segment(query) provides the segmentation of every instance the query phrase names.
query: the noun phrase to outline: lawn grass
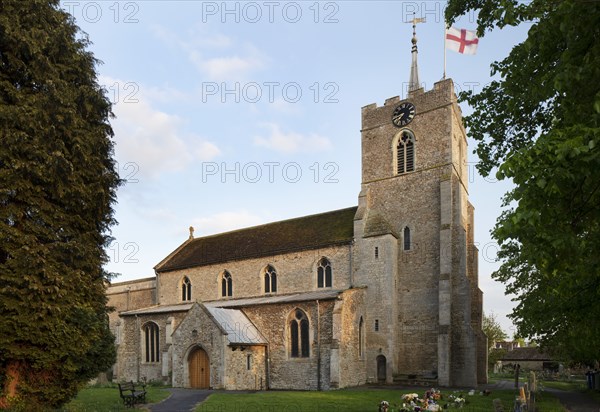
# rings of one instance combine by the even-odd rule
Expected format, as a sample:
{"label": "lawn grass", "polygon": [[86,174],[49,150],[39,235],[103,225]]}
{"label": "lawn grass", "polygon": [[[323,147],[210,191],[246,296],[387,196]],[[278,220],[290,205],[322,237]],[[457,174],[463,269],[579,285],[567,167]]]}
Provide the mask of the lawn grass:
{"label": "lawn grass", "polygon": [[[130,411],[133,409],[125,407],[119,393],[117,385],[105,387],[89,387],[85,388],[78,393],[77,397],[65,406],[62,411],[65,412],[113,412]],[[146,403],[155,403],[160,401],[169,396],[169,392],[162,388],[148,385],[146,388],[147,392],[146,397]]]}
{"label": "lawn grass", "polygon": [[[330,412],[334,411],[345,412],[376,412],[380,401],[387,400],[393,406],[400,403],[402,394],[415,392],[411,390],[363,389],[350,389],[321,392],[277,391],[258,392],[249,394],[220,392],[214,393],[202,404],[196,410],[196,412],[318,412]],[[489,396],[475,395],[469,396],[464,393],[468,403],[460,410],[464,412],[488,412],[493,411],[493,399],[500,398],[506,410],[512,410],[516,392],[512,390],[499,390],[494,392]],[[540,412],[564,412],[565,410],[555,398],[549,394],[545,393],[538,396],[537,406]],[[420,394],[426,389],[420,389],[415,391]],[[452,391],[441,391],[447,395]],[[390,408],[390,412],[397,410]]]}
{"label": "lawn grass", "polygon": [[566,391],[584,391],[587,387],[585,381],[571,380],[573,381],[557,381],[545,380],[541,382],[542,387],[558,389]]}

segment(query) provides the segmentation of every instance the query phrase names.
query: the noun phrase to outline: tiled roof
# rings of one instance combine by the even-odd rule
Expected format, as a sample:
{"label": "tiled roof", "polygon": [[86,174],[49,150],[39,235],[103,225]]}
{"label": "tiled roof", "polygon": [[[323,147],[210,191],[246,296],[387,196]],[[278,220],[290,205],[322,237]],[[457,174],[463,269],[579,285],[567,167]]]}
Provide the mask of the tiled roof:
{"label": "tiled roof", "polygon": [[188,304],[166,305],[157,305],[150,307],[133,310],[121,312],[120,315],[124,316],[146,314],[156,314],[174,312],[185,312],[189,310],[193,305],[193,303],[186,303]]}
{"label": "tiled roof", "polygon": [[267,224],[205,237],[188,240],[169,256],[155,267],[157,272],[164,272],[230,261],[261,257],[296,251],[315,249],[328,246],[350,243],[353,239],[353,221],[357,208],[353,207],[334,211],[287,220]]}
{"label": "tiled roof", "polygon": [[[211,312],[213,308],[241,308],[249,306],[298,302],[320,300],[328,300],[336,298],[342,291],[338,290],[326,289],[317,291],[297,293],[282,295],[265,296],[235,299],[227,299],[204,302],[202,302]],[[120,315],[125,316],[168,313],[175,312],[187,312],[193,305],[193,303],[183,303],[185,304],[165,305],[157,305],[145,308],[121,312]]]}
{"label": "tiled roof", "polygon": [[265,296],[248,298],[219,300],[207,302],[203,302],[207,308],[215,307],[228,308],[243,307],[259,305],[287,303],[320,300],[328,300],[336,298],[342,291],[326,289],[318,291],[298,293],[285,295],[281,295]]}

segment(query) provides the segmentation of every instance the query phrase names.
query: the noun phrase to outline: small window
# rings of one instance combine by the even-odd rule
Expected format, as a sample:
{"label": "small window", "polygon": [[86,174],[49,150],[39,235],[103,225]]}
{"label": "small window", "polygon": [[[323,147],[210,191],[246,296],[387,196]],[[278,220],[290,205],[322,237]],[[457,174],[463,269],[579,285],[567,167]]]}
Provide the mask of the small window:
{"label": "small window", "polygon": [[376,332],[379,331],[379,320],[377,319],[375,320],[374,329]]}
{"label": "small window", "polygon": [[231,274],[227,271],[224,271],[222,276],[221,287],[221,293],[222,297],[231,297],[233,293],[232,294],[233,289],[232,284],[232,278]]}
{"label": "small window", "polygon": [[405,226],[403,234],[404,240],[404,250],[410,250],[411,248],[411,233],[409,228]]}
{"label": "small window", "polygon": [[183,278],[182,283],[181,289],[182,293],[182,301],[191,301],[191,294],[192,286],[190,281],[188,277],[187,276]]}
{"label": "small window", "polygon": [[361,316],[359,321],[358,334],[358,350],[359,358],[363,360],[364,354],[364,326],[363,317]]}
{"label": "small window", "polygon": [[149,363],[152,362],[159,362],[160,358],[159,356],[160,352],[159,343],[159,328],[157,324],[153,322],[149,322],[144,326],[145,362]]}
{"label": "small window", "polygon": [[328,287],[332,287],[332,269],[330,261],[326,258],[322,258],[319,263],[317,270],[317,287],[319,288]]}
{"label": "small window", "polygon": [[251,370],[252,364],[252,355],[248,354],[246,358],[246,364],[247,370]]}
{"label": "small window", "polygon": [[274,267],[268,264],[264,271],[264,285],[265,293],[273,293],[277,292],[277,275],[276,271]]}
{"label": "small window", "polygon": [[415,170],[415,138],[413,133],[408,130],[403,130],[398,141],[396,149],[397,165],[397,174],[401,174]]}
{"label": "small window", "polygon": [[309,357],[310,353],[309,332],[309,323],[306,314],[301,309],[296,309],[289,324],[290,332],[290,357]]}
{"label": "small window", "polygon": [[375,258],[378,259],[379,257],[379,248],[377,247],[375,247],[374,252]]}

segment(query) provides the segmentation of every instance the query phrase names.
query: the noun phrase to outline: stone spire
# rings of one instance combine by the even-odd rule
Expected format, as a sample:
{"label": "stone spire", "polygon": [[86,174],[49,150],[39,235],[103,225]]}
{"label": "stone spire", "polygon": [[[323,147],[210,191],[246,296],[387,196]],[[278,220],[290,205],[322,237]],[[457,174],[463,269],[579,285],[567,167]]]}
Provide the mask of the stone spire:
{"label": "stone spire", "polygon": [[413,19],[407,23],[412,23],[413,30],[412,45],[412,59],[410,76],[408,90],[410,92],[421,88],[419,79],[417,58],[418,52],[417,48],[416,25],[418,23],[426,22],[424,18],[416,18],[413,12]]}

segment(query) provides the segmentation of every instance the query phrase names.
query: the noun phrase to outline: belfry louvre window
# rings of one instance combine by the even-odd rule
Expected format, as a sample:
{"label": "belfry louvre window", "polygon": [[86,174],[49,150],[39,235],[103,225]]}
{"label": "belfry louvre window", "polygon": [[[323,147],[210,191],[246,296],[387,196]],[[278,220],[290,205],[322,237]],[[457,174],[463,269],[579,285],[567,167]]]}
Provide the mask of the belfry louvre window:
{"label": "belfry louvre window", "polygon": [[145,362],[159,362],[159,355],[160,351],[159,344],[159,328],[157,324],[153,322],[148,322],[144,327]]}
{"label": "belfry louvre window", "polygon": [[231,274],[227,271],[224,271],[222,276],[221,287],[221,293],[222,297],[231,297],[233,293],[231,292],[233,291],[232,278]]}
{"label": "belfry louvre window", "polygon": [[317,270],[317,284],[318,288],[328,287],[332,287],[332,271],[331,262],[326,258],[322,258],[319,263]]}
{"label": "belfry louvre window", "polygon": [[290,357],[309,357],[310,353],[309,332],[309,322],[305,313],[301,309],[296,309],[294,312],[289,324],[290,332]]}
{"label": "belfry louvre window", "polygon": [[403,232],[404,242],[404,250],[410,250],[411,248],[411,233],[409,228],[407,227],[405,227]]}
{"label": "belfry louvre window", "polygon": [[264,279],[264,283],[265,293],[273,293],[277,292],[277,275],[276,271],[274,267],[269,265],[265,268]]}
{"label": "belfry louvre window", "polygon": [[412,132],[406,130],[402,131],[396,148],[397,152],[397,174],[401,174],[415,170],[415,138]]}
{"label": "belfry louvre window", "polygon": [[181,287],[182,293],[182,301],[191,301],[191,290],[192,286],[190,281],[188,277],[187,276],[183,278],[182,283],[182,289]]}

